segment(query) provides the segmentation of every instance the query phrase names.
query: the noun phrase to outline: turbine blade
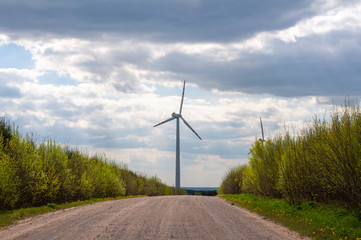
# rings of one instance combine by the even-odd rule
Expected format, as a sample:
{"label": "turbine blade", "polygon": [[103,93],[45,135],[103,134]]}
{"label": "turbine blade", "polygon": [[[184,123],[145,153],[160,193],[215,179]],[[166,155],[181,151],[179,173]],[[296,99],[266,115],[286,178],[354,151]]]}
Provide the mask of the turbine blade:
{"label": "turbine blade", "polygon": [[184,84],[183,89],[181,102],[179,114],[181,114],[182,110],[184,96],[185,88],[185,81],[184,79]]}
{"label": "turbine blade", "polygon": [[176,118],[172,117],[164,121],[153,126],[154,127],[156,127],[170,121]]}
{"label": "turbine blade", "polygon": [[264,141],[264,133],[262,121],[260,116],[260,120],[262,135],[262,141]]}
{"label": "turbine blade", "polygon": [[183,121],[192,131],[201,141],[202,139],[195,131],[188,123],[181,115],[181,118]]}

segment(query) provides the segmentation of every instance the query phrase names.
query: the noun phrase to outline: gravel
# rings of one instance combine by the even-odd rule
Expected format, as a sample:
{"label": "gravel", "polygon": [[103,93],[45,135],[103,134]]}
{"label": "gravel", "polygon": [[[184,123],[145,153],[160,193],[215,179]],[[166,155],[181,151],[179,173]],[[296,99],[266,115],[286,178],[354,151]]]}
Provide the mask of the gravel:
{"label": "gravel", "polygon": [[161,196],[159,197],[148,197],[134,198],[103,202],[49,213],[30,218],[20,221],[15,225],[0,231],[0,239],[9,240],[17,239],[38,240],[64,239],[68,240],[75,239],[238,239],[285,239],[302,239],[297,233],[265,219],[261,216],[231,204],[218,197],[194,196]]}

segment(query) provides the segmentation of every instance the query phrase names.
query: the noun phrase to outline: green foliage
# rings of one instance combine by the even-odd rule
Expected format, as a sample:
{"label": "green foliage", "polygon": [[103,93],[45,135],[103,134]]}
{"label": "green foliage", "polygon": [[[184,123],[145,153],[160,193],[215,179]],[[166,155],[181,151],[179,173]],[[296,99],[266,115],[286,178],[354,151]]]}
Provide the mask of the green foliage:
{"label": "green foliage", "polygon": [[249,168],[245,165],[240,165],[229,170],[223,178],[222,183],[218,191],[221,194],[232,194],[244,192],[242,191],[243,179],[244,179],[243,175],[246,168]]}
{"label": "green foliage", "polygon": [[237,194],[235,195],[228,194],[220,196],[234,203],[257,213],[282,224],[291,229],[298,231],[300,234],[311,237],[315,239],[357,239],[361,237],[361,226],[357,218],[341,206],[333,205],[326,205],[312,201],[304,202],[299,205],[290,205],[285,199],[263,198],[255,195],[247,194]]}
{"label": "green foliage", "polygon": [[5,145],[7,141],[9,141],[11,139],[12,135],[12,129],[10,121],[6,118],[4,117],[0,117],[0,134],[3,138],[3,145]]}
{"label": "green foliage", "polygon": [[99,198],[136,195],[150,195],[148,196],[178,194],[177,190],[167,186],[155,177],[147,177],[128,170],[126,166],[108,161],[105,157],[100,155],[90,156],[68,146],[64,147],[54,141],[50,141],[42,143],[37,143],[27,135],[24,139],[16,127],[10,128],[10,123],[4,118],[0,118],[0,210],[7,210],[11,209],[45,205],[49,203],[56,204],[92,198]]}
{"label": "green foliage", "polygon": [[186,190],[181,188],[171,188],[173,192],[174,195],[187,195],[188,194]]}
{"label": "green foliage", "polygon": [[[358,105],[348,100],[344,106],[334,108],[331,112],[328,120],[315,117],[299,134],[293,137],[288,132],[283,136],[277,136],[264,142],[255,141],[250,150],[249,166],[244,168],[241,181],[243,185],[238,189],[234,188],[230,193],[251,193],[266,197],[285,198],[290,204],[299,205],[306,201],[316,201],[326,203],[337,201],[343,204],[361,221],[361,111]],[[230,181],[226,176],[223,180],[221,187],[228,186]],[[228,172],[230,178],[232,171]]]}
{"label": "green foliage", "polygon": [[253,193],[258,194],[275,197],[281,196],[276,187],[278,180],[278,170],[280,162],[279,158],[279,152],[282,147],[282,139],[275,139],[275,141],[265,141],[267,142],[255,141],[255,142],[250,150],[250,156],[249,161],[250,169],[246,171],[245,175],[248,176],[249,179],[244,182],[244,188],[248,191]]}
{"label": "green foliage", "polygon": [[57,207],[57,204],[53,203],[49,203],[48,202],[47,207],[54,209],[58,208]]}
{"label": "green foliage", "polygon": [[[19,200],[19,190],[18,192],[19,184],[19,179],[16,174],[16,169],[14,165],[12,163],[10,157],[6,155],[3,151],[0,151],[0,209],[2,209],[10,207],[15,207],[16,202]],[[2,135],[0,135],[0,150],[1,150],[3,139]]]}

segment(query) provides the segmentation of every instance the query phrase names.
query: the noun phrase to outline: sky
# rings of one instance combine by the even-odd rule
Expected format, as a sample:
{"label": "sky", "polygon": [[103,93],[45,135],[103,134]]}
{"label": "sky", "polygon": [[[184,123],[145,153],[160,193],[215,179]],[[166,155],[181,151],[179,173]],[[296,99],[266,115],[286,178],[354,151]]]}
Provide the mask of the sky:
{"label": "sky", "polygon": [[240,0],[64,0],[60,1],[42,0],[0,0],[0,114],[15,122],[23,133],[30,132],[40,141],[50,139],[92,153],[104,154],[110,160],[126,164],[129,169],[150,176],[156,176],[170,186],[175,186],[175,121],[153,128],[158,123],[171,117],[171,113],[179,111],[183,81],[187,81],[182,115],[203,140],[201,142],[181,121],[181,187],[218,187],[228,169],[248,162],[249,147],[261,136],[259,118],[262,117],[266,139],[282,133],[286,127],[296,133],[316,116],[323,117],[335,104],[341,104],[346,96],[358,99],[361,88],[361,1],[347,0],[304,0],[294,1],[282,0],[262,1]]}

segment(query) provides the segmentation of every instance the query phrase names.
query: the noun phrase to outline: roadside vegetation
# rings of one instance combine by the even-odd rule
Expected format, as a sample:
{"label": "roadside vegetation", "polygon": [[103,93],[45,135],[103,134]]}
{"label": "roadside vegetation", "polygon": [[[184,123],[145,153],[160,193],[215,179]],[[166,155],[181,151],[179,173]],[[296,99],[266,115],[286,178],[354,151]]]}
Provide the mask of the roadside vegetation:
{"label": "roadside vegetation", "polygon": [[[325,208],[333,209],[335,205],[347,210],[347,214],[353,217],[357,224],[361,226],[361,110],[356,103],[347,100],[344,106],[334,107],[327,118],[321,119],[316,117],[310,122],[298,133],[293,135],[288,132],[263,141],[256,140],[250,149],[249,164],[235,167],[228,171],[223,179],[219,192],[223,194],[234,194],[247,193],[265,198],[282,199],[291,206],[301,207],[310,202],[320,204]],[[347,223],[343,227],[347,229],[353,224]],[[359,230],[357,234],[361,238]]]}
{"label": "roadside vegetation", "polygon": [[118,164],[101,155],[92,156],[69,146],[65,147],[51,140],[38,144],[28,133],[25,137],[21,135],[17,127],[3,116],[0,120],[0,211],[42,206],[49,204],[59,204],[96,198],[112,198],[120,196],[141,195],[155,196],[160,195],[187,194],[185,190],[177,190],[166,185],[156,177],[149,177],[132,172],[123,164]]}
{"label": "roadside vegetation", "polygon": [[308,236],[314,239],[361,239],[361,225],[355,216],[342,206],[334,204],[324,204],[312,201],[304,202],[298,205],[291,205],[284,199],[276,199],[266,198],[250,194],[243,193],[244,194],[231,194],[219,195],[222,197],[234,203],[259,214],[273,221],[278,222],[289,228],[299,232],[302,236]]}

